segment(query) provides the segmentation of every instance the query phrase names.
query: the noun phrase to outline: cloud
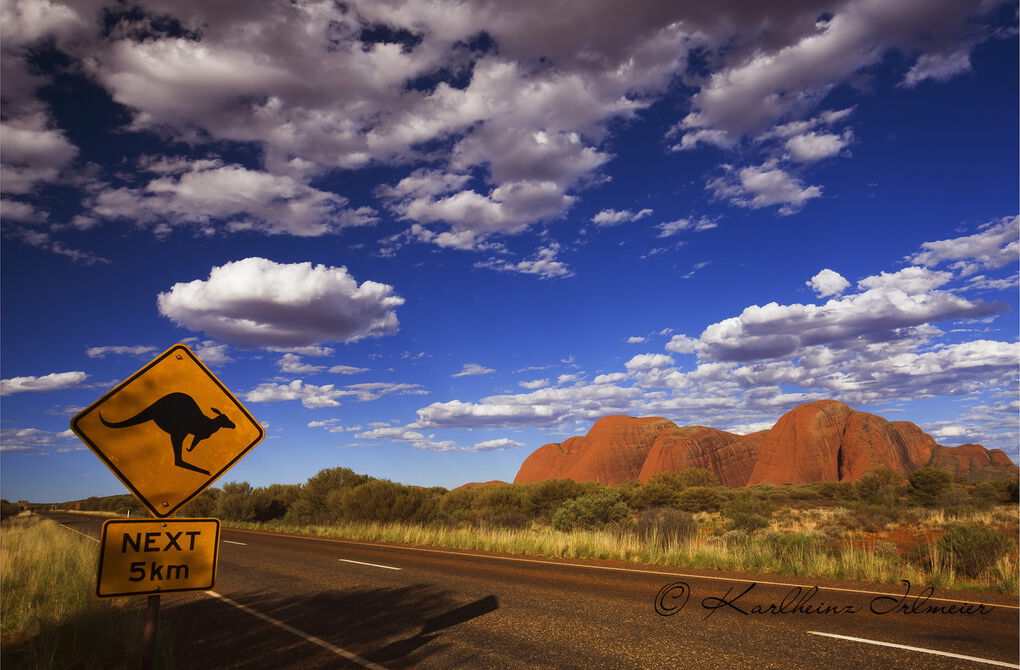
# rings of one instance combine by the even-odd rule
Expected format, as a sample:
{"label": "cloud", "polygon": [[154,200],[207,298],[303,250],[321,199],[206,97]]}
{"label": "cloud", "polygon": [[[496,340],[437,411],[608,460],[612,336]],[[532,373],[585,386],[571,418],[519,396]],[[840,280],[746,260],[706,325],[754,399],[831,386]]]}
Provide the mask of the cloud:
{"label": "cloud", "polygon": [[37,112],[0,122],[0,143],[4,148],[0,174],[0,187],[3,193],[18,194],[29,194],[42,184],[56,182],[77,155],[78,150],[66,137],[63,131],[53,127],[52,122],[44,112]]}
{"label": "cloud", "polygon": [[214,366],[224,365],[233,361],[229,354],[229,345],[210,340],[198,341],[197,338],[185,338],[183,342],[194,342],[191,347],[196,356],[207,365]]}
{"label": "cloud", "polygon": [[660,231],[657,237],[662,238],[670,237],[687,230],[698,232],[712,229],[717,227],[716,220],[705,217],[700,217],[696,219],[680,219],[673,221],[660,224],[656,226]]}
{"label": "cloud", "polygon": [[843,276],[836,272],[827,268],[822,270],[804,284],[808,286],[820,297],[837,296],[841,294],[851,285]]}
{"label": "cloud", "polygon": [[312,374],[326,370],[325,366],[308,364],[303,362],[299,355],[291,353],[287,353],[277,361],[278,367],[284,372],[294,374]]}
{"label": "cloud", "polygon": [[696,273],[711,264],[711,261],[702,261],[694,264],[691,270],[681,276],[682,279],[689,279],[693,277]]}
{"label": "cloud", "polygon": [[481,375],[493,374],[496,370],[482,366],[476,363],[469,363],[464,365],[461,371],[450,376],[453,377],[474,376]]}
{"label": "cloud", "polygon": [[472,450],[477,451],[482,451],[501,450],[525,446],[521,443],[507,438],[500,438],[496,439],[479,442],[472,446]]}
{"label": "cloud", "polygon": [[620,211],[611,209],[605,209],[600,211],[590,220],[598,226],[603,227],[609,227],[618,225],[622,223],[637,221],[652,214],[654,210],[646,208],[635,213],[629,210],[624,210]]}
{"label": "cloud", "polygon": [[[784,120],[801,115],[815,106],[836,86],[863,69],[876,64],[893,48],[908,53],[938,44],[944,39],[958,38],[967,21],[985,9],[966,2],[930,2],[926,0],[906,0],[894,4],[857,0],[851,0],[834,9],[831,16],[818,20],[819,9],[803,11],[772,39],[758,45],[759,49],[741,49],[740,37],[731,47],[733,56],[711,75],[692,99],[692,110],[681,122],[679,129],[685,132],[680,146],[691,147],[702,141],[724,146],[731,145],[747,134],[759,132]],[[935,60],[947,62],[945,57],[937,57],[922,51],[912,79],[917,79],[922,71],[935,71]],[[748,30],[746,39],[752,39],[759,34]]]}
{"label": "cloud", "polygon": [[550,380],[546,378],[528,381],[524,381],[518,382],[518,385],[525,389],[532,390],[546,387],[550,385]]}
{"label": "cloud", "polygon": [[375,400],[385,395],[394,394],[405,395],[409,394],[414,395],[424,395],[428,393],[419,384],[401,383],[373,382],[348,385],[345,388],[361,402]]}
{"label": "cloud", "polygon": [[368,368],[344,365],[336,365],[328,368],[328,372],[336,374],[350,375],[368,371]]}
{"label": "cloud", "polygon": [[847,346],[859,340],[887,340],[895,338],[898,330],[933,322],[985,316],[1003,311],[1006,307],[1000,303],[990,304],[980,300],[973,301],[937,288],[949,280],[949,275],[912,266],[894,273],[884,273],[861,280],[858,285],[863,291],[819,305],[780,305],[776,303],[748,307],[739,315],[708,326],[698,339],[698,353],[717,361],[746,361],[794,356],[813,345]]}
{"label": "cloud", "polygon": [[41,376],[21,376],[0,380],[0,395],[4,396],[16,393],[34,391],[38,392],[57,391],[79,386],[89,377],[86,373],[79,371],[53,373]]}
{"label": "cloud", "polygon": [[533,258],[516,263],[495,259],[483,262],[476,263],[475,267],[485,268],[508,272],[537,275],[542,279],[574,276],[572,271],[566,264],[556,259],[561,245],[554,242],[547,246],[539,249]]}
{"label": "cloud", "polygon": [[923,243],[919,252],[904,259],[909,262],[929,266],[935,266],[946,261],[958,261],[952,266],[964,275],[969,275],[981,268],[995,269],[1017,261],[1020,256],[1020,216],[1009,216],[982,225],[978,233],[955,238]]}
{"label": "cloud", "polygon": [[642,336],[631,336],[626,339],[626,343],[631,344],[635,344],[647,342],[647,338]]}
{"label": "cloud", "polygon": [[505,438],[478,443],[471,447],[458,446],[455,442],[447,440],[437,440],[434,434],[427,435],[405,427],[383,427],[358,433],[354,437],[369,439],[380,439],[406,443],[417,449],[441,452],[476,452],[494,450],[499,450],[521,445]]}
{"label": "cloud", "polygon": [[317,386],[305,383],[301,380],[294,380],[286,384],[263,383],[245,395],[245,399],[250,402],[274,402],[294,400],[300,400],[303,406],[309,409],[342,406],[337,398],[352,395],[349,391],[337,389],[332,385]]}
{"label": "cloud", "polygon": [[606,383],[602,384],[539,389],[530,393],[488,396],[477,402],[451,401],[433,403],[417,411],[418,419],[412,426],[419,428],[465,428],[531,426],[550,426],[573,420],[591,421],[606,414],[621,413],[632,406],[633,399],[641,394],[639,389],[621,387]]}
{"label": "cloud", "polygon": [[48,454],[54,451],[60,452],[79,451],[85,450],[85,446],[80,442],[72,431],[68,430],[57,432],[43,430],[32,428],[2,428],[0,432],[0,453]]}
{"label": "cloud", "polygon": [[970,51],[973,45],[967,44],[962,49],[941,53],[934,52],[922,54],[904,77],[903,85],[907,87],[914,87],[926,79],[932,79],[939,82],[943,82],[961,73],[971,70]]}
{"label": "cloud", "polygon": [[823,133],[809,132],[789,138],[785,145],[790,152],[792,159],[801,163],[812,163],[827,158],[838,155],[850,141],[853,134],[849,131],[845,131],[841,136],[830,133]]}
{"label": "cloud", "polygon": [[105,188],[90,198],[86,206],[90,215],[111,220],[129,220],[133,225],[151,228],[156,234],[165,235],[173,228],[188,225],[202,233],[252,231],[268,234],[284,234],[305,237],[319,236],[336,232],[342,228],[372,224],[377,220],[373,209],[366,207],[350,209],[346,198],[302,184],[291,176],[271,174],[213,160],[168,162],[158,161],[147,166],[149,170],[160,174],[141,188]]}
{"label": "cloud", "polygon": [[780,204],[779,214],[786,215],[799,211],[807,201],[822,196],[822,189],[818,186],[806,186],[796,177],[778,166],[778,162],[773,159],[760,165],[738,168],[724,165],[725,175],[709,180],[708,187],[716,196],[740,207],[756,209]]}
{"label": "cloud", "polygon": [[102,358],[110,354],[140,356],[154,353],[158,350],[156,346],[140,345],[123,346],[117,345],[107,346],[91,347],[86,350],[86,355],[91,358]]}
{"label": "cloud", "polygon": [[247,346],[306,346],[329,342],[353,342],[369,337],[378,337],[395,333],[399,325],[395,311],[405,300],[393,294],[393,286],[365,280],[360,286],[344,267],[330,267],[308,263],[281,264],[262,258],[254,257],[213,267],[208,279],[175,284],[169,291],[159,294],[157,301],[160,313],[186,329],[205,331],[209,336]]}

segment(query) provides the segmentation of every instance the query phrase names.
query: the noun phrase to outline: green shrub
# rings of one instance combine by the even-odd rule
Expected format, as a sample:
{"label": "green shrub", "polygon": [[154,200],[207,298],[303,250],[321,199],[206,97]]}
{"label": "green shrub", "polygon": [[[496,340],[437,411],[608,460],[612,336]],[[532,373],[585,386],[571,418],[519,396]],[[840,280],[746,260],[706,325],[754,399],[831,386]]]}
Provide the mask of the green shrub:
{"label": "green shrub", "polygon": [[553,517],[553,525],[556,529],[564,531],[579,530],[591,530],[603,528],[629,518],[630,511],[619,492],[611,489],[603,489],[564,502]]}
{"label": "green shrub", "polygon": [[698,525],[691,514],[674,508],[653,508],[645,511],[641,516],[635,529],[638,536],[645,542],[653,542],[658,546],[664,548],[691,540],[697,535]]}
{"label": "green shrub", "polygon": [[1009,536],[990,528],[972,524],[953,524],[947,528],[946,533],[937,541],[937,547],[942,558],[957,572],[968,577],[976,577],[1009,552],[1013,544]]}
{"label": "green shrub", "polygon": [[685,489],[677,494],[676,501],[677,507],[688,512],[713,512],[719,510],[722,500],[722,496],[717,488],[706,486],[693,486]]}
{"label": "green shrub", "polygon": [[722,515],[729,519],[732,529],[750,533],[768,526],[770,517],[773,513],[774,508],[770,500],[759,500],[751,493],[742,493],[733,497],[722,505]]}
{"label": "green shrub", "polygon": [[946,471],[930,467],[923,467],[910,475],[910,492],[913,499],[919,504],[926,506],[933,506],[939,503],[940,498],[949,488],[952,482],[952,475]]}
{"label": "green shrub", "polygon": [[251,495],[253,490],[249,482],[230,482],[223,485],[215,505],[215,516],[227,521],[250,521],[254,519],[255,512],[254,503]]}
{"label": "green shrub", "polygon": [[654,482],[643,485],[635,491],[631,498],[631,504],[635,509],[640,510],[652,508],[667,507],[675,505],[676,501],[676,490],[667,484],[659,482]]}

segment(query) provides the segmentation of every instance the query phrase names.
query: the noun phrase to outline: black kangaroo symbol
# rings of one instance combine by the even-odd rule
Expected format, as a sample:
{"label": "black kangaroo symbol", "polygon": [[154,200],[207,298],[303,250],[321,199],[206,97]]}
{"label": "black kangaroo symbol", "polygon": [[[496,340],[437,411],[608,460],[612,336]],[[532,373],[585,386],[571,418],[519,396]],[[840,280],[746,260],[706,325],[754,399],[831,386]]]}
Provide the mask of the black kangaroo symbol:
{"label": "black kangaroo symbol", "polygon": [[166,395],[156,401],[133,417],[119,422],[108,422],[99,413],[100,421],[109,428],[124,428],[152,421],[162,430],[170,435],[176,466],[209,475],[209,471],[183,461],[182,451],[184,440],[189,434],[195,436],[187,451],[191,452],[200,441],[208,438],[221,428],[235,429],[235,424],[225,415],[215,408],[210,408],[217,416],[210,418],[205,416],[195,400],[185,393],[175,392]]}

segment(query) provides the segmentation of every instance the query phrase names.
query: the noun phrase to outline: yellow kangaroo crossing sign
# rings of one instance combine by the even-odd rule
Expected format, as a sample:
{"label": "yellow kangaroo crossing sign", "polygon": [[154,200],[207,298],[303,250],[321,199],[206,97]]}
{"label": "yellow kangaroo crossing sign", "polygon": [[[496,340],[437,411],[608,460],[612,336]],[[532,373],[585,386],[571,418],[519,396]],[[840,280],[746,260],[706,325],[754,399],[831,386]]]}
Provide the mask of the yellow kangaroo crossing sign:
{"label": "yellow kangaroo crossing sign", "polygon": [[152,595],[170,592],[212,589],[215,580],[220,531],[219,519],[175,519],[163,521],[128,519],[106,520],[102,529],[96,595],[101,598],[123,596]]}
{"label": "yellow kangaroo crossing sign", "polygon": [[158,518],[166,518],[206,488],[264,438],[264,429],[203,363],[182,343],[169,349],[71,419],[71,428],[149,510]]}

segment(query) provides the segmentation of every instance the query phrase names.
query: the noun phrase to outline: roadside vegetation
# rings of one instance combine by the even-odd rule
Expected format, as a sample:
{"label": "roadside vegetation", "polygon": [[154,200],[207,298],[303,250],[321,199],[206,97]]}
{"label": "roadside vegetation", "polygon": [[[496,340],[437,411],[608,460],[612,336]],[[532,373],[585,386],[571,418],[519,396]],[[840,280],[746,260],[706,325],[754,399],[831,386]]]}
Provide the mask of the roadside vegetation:
{"label": "roadside vegetation", "polygon": [[889,469],[877,469],[855,482],[829,482],[783,487],[763,485],[738,490],[719,485],[713,473],[699,469],[658,475],[646,483],[630,482],[614,486],[558,480],[529,484],[495,484],[450,490],[409,486],[358,474],[347,468],[328,468],[299,485],[250,486],[247,482],[231,482],[207,491],[183,508],[180,516],[217,517],[234,526],[352,539],[470,550],[482,550],[567,558],[600,558],[681,567],[697,567],[891,583],[908,578],[912,583],[1017,594],[1018,489],[1016,480],[967,482],[935,468],[918,469],[907,481]]}
{"label": "roadside vegetation", "polygon": [[[141,653],[141,633],[144,602],[137,599],[99,599],[94,595],[99,545],[30,513],[4,520],[0,548],[0,624],[2,628],[0,643],[0,666],[7,668],[58,669],[137,668]],[[158,644],[155,667],[171,667],[169,646]]]}

